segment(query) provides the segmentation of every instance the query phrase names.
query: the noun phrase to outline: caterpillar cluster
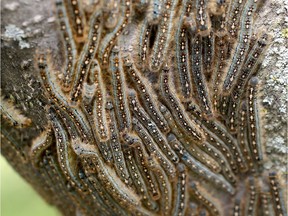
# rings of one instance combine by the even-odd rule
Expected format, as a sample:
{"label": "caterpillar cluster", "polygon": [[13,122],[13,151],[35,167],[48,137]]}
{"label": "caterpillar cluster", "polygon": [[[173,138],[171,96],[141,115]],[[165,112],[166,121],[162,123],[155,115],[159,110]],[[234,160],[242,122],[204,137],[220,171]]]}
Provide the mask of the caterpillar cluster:
{"label": "caterpillar cluster", "polygon": [[88,5],[79,0],[56,0],[56,7],[65,59],[59,75],[54,69],[53,61],[48,52],[37,53],[37,66],[45,94],[50,101],[45,108],[49,124],[47,129],[32,143],[29,160],[45,188],[45,193],[50,195],[52,204],[57,205],[65,215],[77,214],[86,215],[174,215],[287,215],[281,183],[276,173],[263,170],[264,153],[258,102],[260,80],[256,77],[263,55],[269,44],[270,37],[264,30],[254,33],[253,25],[256,12],[261,4],[260,0],[120,0],[96,1]]}

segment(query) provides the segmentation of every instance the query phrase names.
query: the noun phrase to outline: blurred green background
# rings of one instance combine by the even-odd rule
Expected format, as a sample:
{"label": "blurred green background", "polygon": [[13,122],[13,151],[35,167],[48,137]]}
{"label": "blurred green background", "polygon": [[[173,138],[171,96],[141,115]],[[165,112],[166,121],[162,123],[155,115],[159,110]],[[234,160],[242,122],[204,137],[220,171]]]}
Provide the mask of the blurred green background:
{"label": "blurred green background", "polygon": [[1,216],[60,216],[60,213],[54,208],[46,203],[33,189],[28,183],[17,174],[7,162],[3,156],[0,157],[1,171]]}

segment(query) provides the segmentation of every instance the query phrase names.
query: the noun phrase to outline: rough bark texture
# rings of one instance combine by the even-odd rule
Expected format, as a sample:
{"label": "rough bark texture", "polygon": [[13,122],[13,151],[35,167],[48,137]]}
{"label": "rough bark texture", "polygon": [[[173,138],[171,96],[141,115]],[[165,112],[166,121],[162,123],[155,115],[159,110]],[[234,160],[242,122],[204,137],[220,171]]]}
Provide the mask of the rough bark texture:
{"label": "rough bark texture", "polygon": [[[21,0],[17,1],[1,0],[1,6],[1,96],[1,106],[3,107],[1,117],[1,150],[3,155],[17,172],[34,187],[37,192],[51,204],[57,206],[63,214],[68,215],[72,213],[91,214],[76,208],[67,210],[67,206],[59,200],[55,201],[55,195],[43,183],[43,176],[35,170],[31,163],[29,156],[31,149],[32,141],[47,129],[48,123],[45,107],[49,102],[41,83],[39,73],[36,69],[35,53],[50,50],[56,69],[60,69],[61,63],[64,61],[60,36],[54,12],[54,3],[50,1]],[[254,29],[263,29],[273,36],[259,73],[261,85],[261,95],[259,102],[261,106],[260,111],[264,152],[263,173],[277,171],[283,180],[287,178],[287,84],[288,77],[287,68],[287,41],[288,33],[287,18],[288,2],[279,0],[271,1],[267,0],[263,3],[263,7],[257,13]],[[223,200],[229,199],[225,193],[209,194],[216,203],[223,215],[232,214],[231,210],[234,202],[225,206]],[[10,120],[6,113],[14,114]],[[209,190],[209,185],[205,190]],[[241,185],[237,187],[245,187]]]}

